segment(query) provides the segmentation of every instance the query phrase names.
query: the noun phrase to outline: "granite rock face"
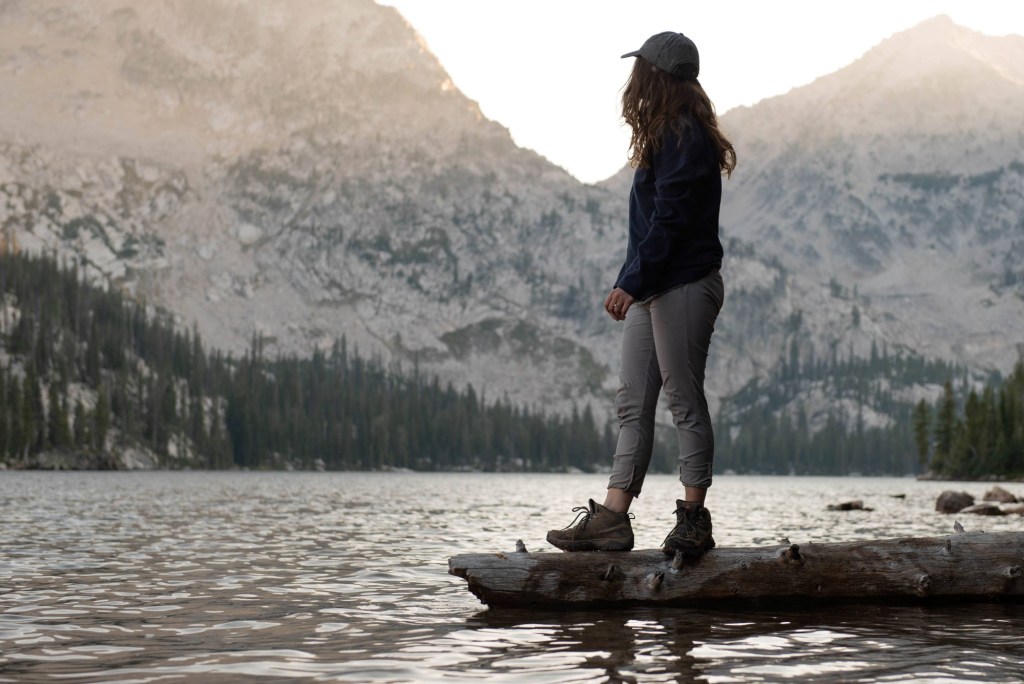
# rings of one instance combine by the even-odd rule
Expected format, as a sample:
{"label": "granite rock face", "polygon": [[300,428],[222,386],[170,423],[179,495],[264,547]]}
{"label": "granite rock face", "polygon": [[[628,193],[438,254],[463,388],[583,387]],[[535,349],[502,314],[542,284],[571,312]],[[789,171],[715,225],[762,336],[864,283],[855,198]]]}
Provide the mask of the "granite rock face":
{"label": "granite rock face", "polygon": [[116,0],[76,4],[45,1],[3,3],[0,25],[0,90],[14,94],[0,106],[0,221],[6,243],[76,259],[89,275],[177,313],[184,326],[195,322],[208,344],[239,352],[258,333],[270,352],[309,353],[343,335],[361,351],[434,373],[459,385],[470,382],[486,395],[530,404],[542,400],[556,411],[601,394],[609,373],[612,328],[601,319],[600,300],[621,252],[626,200],[602,188],[583,185],[536,154],[516,147],[505,128],[483,118],[476,104],[462,95],[398,13],[367,0],[317,0],[302,4],[227,0],[132,3]]}

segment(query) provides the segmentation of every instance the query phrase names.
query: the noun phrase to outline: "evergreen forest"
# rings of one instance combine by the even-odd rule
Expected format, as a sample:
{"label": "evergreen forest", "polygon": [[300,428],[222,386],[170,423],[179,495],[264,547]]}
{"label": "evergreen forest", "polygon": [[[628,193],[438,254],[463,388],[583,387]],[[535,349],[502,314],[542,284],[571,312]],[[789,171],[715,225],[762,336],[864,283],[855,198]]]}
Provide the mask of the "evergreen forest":
{"label": "evergreen forest", "polygon": [[[0,466],[123,468],[119,455],[130,449],[152,456],[152,465],[166,468],[379,470],[383,469],[520,471],[593,470],[609,466],[615,443],[611,425],[599,425],[588,405],[566,417],[479,396],[471,385],[458,389],[420,371],[362,356],[341,337],[329,350],[314,350],[309,357],[265,353],[263,341],[256,337],[239,357],[205,348],[197,331],[178,327],[170,316],[113,289],[88,284],[76,266],[63,267],[50,257],[0,252]],[[1005,381],[995,375],[985,383],[970,380],[965,368],[874,347],[869,358],[831,356],[802,359],[795,344],[770,378],[753,381],[737,394],[724,399],[716,421],[716,473],[901,475],[925,470],[947,479],[1024,475],[1024,367],[1020,364]],[[675,430],[659,428],[653,470],[676,471]],[[908,402],[911,387],[926,385],[944,388],[936,402]],[[820,409],[840,404],[844,411]]]}
{"label": "evergreen forest", "polygon": [[[923,472],[944,479],[1024,476],[1024,372],[1019,366],[1005,383],[996,373],[984,381],[981,395],[965,368],[901,352],[892,354],[874,345],[868,358],[830,356],[822,358],[801,359],[795,342],[788,357],[781,360],[771,378],[755,381],[724,401],[716,423],[716,472],[825,475],[829,474],[902,475]],[[945,387],[935,407],[923,399],[915,406],[908,398],[916,386]],[[830,405],[842,404],[845,411],[821,410],[814,397],[830,397]]]}
{"label": "evergreen forest", "polygon": [[170,316],[114,291],[87,284],[76,267],[62,268],[53,258],[0,253],[0,461],[11,467],[38,467],[50,462],[40,456],[63,453],[70,467],[118,468],[117,452],[131,447],[155,455],[162,468],[424,469],[545,470],[590,467],[596,455],[607,451],[589,406],[565,418],[512,405],[505,401],[487,402],[470,387],[459,390],[434,378],[362,357],[340,339],[330,350],[313,352],[311,357],[265,356],[259,338],[239,358],[204,348],[198,332],[178,329]]}
{"label": "evergreen forest", "polygon": [[972,479],[994,475],[1018,478],[1024,477],[1024,362],[1019,362],[1004,383],[986,385],[980,394],[972,388],[961,404],[951,382],[946,382],[940,399],[933,406],[922,400],[914,408],[912,421],[914,437],[919,460],[938,476],[953,479]]}

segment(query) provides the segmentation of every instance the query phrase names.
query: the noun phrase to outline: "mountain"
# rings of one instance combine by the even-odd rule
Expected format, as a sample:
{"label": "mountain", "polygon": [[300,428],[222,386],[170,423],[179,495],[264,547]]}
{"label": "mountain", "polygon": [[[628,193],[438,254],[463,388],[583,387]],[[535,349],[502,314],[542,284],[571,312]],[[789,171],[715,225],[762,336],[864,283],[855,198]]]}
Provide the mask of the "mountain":
{"label": "mountain", "polygon": [[269,351],[307,354],[343,335],[358,348],[410,365],[417,363],[451,381],[472,383],[487,395],[564,410],[599,391],[609,371],[592,339],[608,335],[595,294],[606,287],[621,226],[623,199],[581,184],[540,156],[516,147],[505,129],[482,117],[477,106],[454,88],[436,60],[397,12],[365,0],[315,0],[301,4],[233,0],[76,3],[28,0],[0,5],[0,89],[7,94],[0,109],[0,225],[23,249],[55,251],[82,259],[88,272],[196,324],[212,346],[239,351],[258,333]]}
{"label": "mountain", "polygon": [[[240,352],[259,334],[267,353],[308,354],[343,335],[360,351],[476,387],[483,395],[568,412],[575,402],[609,412],[617,367],[618,329],[599,308],[623,255],[628,171],[601,185],[583,185],[533,152],[522,150],[457,89],[400,14],[367,0],[270,1],[128,0],[8,0],[0,5],[0,221],[5,242],[75,258],[92,277],[176,314],[181,326],[195,324],[209,345]],[[752,388],[795,358],[869,357],[873,348],[965,364],[975,373],[1010,370],[1024,319],[1024,191],[1024,136],[1017,121],[1022,102],[1022,37],[985,37],[938,18],[887,39],[848,67],[776,98],[725,113],[721,122],[736,144],[741,165],[726,186],[722,217],[727,299],[712,349],[708,379],[713,408],[724,398],[739,426]],[[852,419],[864,410],[819,388],[797,396]],[[941,388],[932,380],[905,389],[906,401],[937,397]],[[893,418],[880,409],[866,414],[880,424]]]}
{"label": "mountain", "polygon": [[[742,158],[722,211],[724,233],[757,246],[758,255],[777,260],[792,276],[799,295],[790,299],[805,312],[806,338],[817,346],[838,339],[837,313],[860,307],[862,325],[876,341],[984,369],[1008,371],[1018,356],[1024,319],[1024,134],[1019,114],[1024,108],[1024,36],[993,38],[957,26],[942,16],[888,38],[847,68],[778,97],[731,111],[722,119]],[[835,297],[836,292],[856,293],[856,297]]]}
{"label": "mountain", "polygon": [[[885,40],[849,66],[789,93],[725,113],[721,122],[738,149],[740,165],[727,187],[722,214],[722,233],[744,247],[729,262],[730,312],[724,315],[716,371],[768,380],[784,367],[847,358],[873,359],[878,350],[964,365],[965,383],[977,386],[986,374],[1008,372],[1024,350],[1024,133],[1018,116],[1024,105],[1024,37],[988,37],[958,26],[939,16]],[[793,421],[806,410],[811,416],[811,430],[821,429],[831,418],[854,430],[861,426],[886,428],[920,398],[933,402],[941,394],[940,378],[926,375],[897,379],[879,371],[854,393],[843,395],[836,381],[804,378],[774,413]],[[724,415],[733,432],[762,410],[767,391],[731,393]],[[758,367],[759,361],[776,358],[774,368]]]}

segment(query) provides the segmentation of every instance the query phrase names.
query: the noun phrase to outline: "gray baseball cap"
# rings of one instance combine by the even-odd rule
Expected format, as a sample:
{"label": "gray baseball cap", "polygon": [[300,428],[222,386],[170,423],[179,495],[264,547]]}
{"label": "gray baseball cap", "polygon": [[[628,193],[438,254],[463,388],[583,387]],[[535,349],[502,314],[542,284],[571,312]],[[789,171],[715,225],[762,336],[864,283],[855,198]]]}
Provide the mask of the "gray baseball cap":
{"label": "gray baseball cap", "polygon": [[681,33],[671,32],[663,32],[654,35],[647,39],[640,49],[622,55],[623,58],[639,56],[661,69],[677,77],[686,79],[697,78],[699,71],[699,55],[694,42]]}

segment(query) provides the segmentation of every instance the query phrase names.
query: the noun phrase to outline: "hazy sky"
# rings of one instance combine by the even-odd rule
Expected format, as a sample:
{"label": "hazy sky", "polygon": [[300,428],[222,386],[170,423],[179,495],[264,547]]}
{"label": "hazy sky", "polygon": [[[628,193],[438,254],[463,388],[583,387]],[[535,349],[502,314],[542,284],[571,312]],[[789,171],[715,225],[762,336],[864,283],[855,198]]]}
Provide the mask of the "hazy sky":
{"label": "hazy sky", "polygon": [[377,0],[398,9],[425,40],[461,90],[480,105],[484,114],[508,127],[517,144],[534,149],[584,181],[593,182],[610,176],[624,165],[628,135],[619,118],[619,94],[633,59],[622,60],[619,55],[638,48],[649,35],[666,30],[682,31],[695,41],[701,53],[701,81],[721,114],[731,108],[781,94],[849,64],[886,37],[943,13],[957,23],[990,35],[1024,34],[1024,0],[863,0],[839,3],[826,0],[733,0],[697,2],[683,0]]}

